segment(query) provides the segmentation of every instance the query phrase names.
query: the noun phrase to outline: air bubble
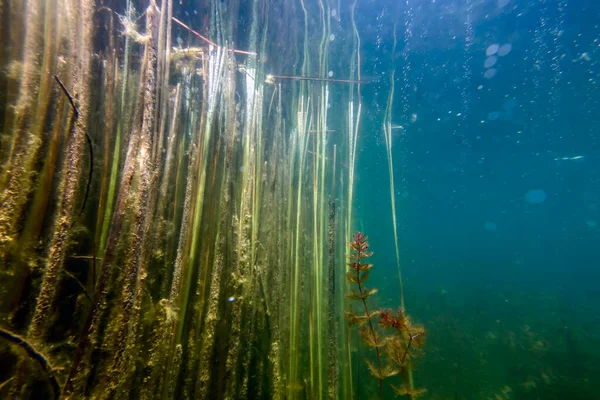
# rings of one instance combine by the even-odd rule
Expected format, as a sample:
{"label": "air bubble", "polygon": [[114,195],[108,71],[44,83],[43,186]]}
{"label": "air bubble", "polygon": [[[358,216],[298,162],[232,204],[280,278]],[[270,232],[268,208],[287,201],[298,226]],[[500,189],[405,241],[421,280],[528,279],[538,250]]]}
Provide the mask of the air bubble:
{"label": "air bubble", "polygon": [[504,56],[508,54],[512,49],[512,45],[510,44],[505,44],[501,46],[498,51],[498,56]]}
{"label": "air bubble", "polygon": [[497,44],[491,44],[493,45],[488,46],[485,52],[486,56],[491,56],[497,53],[499,49],[499,45]]}
{"label": "air bubble", "polygon": [[488,69],[484,74],[484,78],[486,79],[490,79],[494,77],[496,75],[497,71],[496,69],[492,68],[490,69]]}
{"label": "air bubble", "polygon": [[484,62],[484,67],[486,68],[490,68],[495,65],[497,61],[497,57],[495,56],[491,56],[487,58],[486,59]]}

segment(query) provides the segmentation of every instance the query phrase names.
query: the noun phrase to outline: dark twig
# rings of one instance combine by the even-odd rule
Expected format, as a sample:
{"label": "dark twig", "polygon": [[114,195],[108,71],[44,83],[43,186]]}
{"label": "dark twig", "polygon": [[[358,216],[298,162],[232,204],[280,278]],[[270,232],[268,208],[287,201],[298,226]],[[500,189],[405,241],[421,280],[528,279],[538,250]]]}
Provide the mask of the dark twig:
{"label": "dark twig", "polygon": [[[90,154],[90,162],[88,178],[83,204],[77,217],[78,219],[84,211],[88,198],[92,179],[93,171],[93,167],[94,161],[92,141],[91,138],[87,132],[84,132],[86,137],[87,142]],[[54,75],[54,78],[57,82],[61,88],[63,92],[68,99],[70,103],[74,113],[74,118],[76,122],[79,117],[79,112],[76,106],[73,98],[67,89],[58,76]]]}
{"label": "dark twig", "polygon": [[77,120],[79,116],[79,112],[74,102],[74,100],[58,76],[54,75],[54,78],[57,82],[68,99],[73,109],[74,113],[75,120]]}
{"label": "dark twig", "polygon": [[57,380],[51,372],[51,367],[44,355],[37,351],[35,349],[27,340],[9,331],[0,328],[0,337],[1,337],[21,347],[27,354],[38,362],[42,368],[46,373],[56,395],[57,400],[60,396],[60,387]]}

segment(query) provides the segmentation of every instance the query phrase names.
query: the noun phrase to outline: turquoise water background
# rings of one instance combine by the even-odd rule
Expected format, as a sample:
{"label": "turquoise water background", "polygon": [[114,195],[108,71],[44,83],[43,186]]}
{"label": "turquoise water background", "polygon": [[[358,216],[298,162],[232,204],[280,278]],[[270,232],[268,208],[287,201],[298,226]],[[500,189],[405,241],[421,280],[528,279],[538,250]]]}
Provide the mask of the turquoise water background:
{"label": "turquoise water background", "polygon": [[[598,129],[600,118],[600,4],[593,1],[426,1],[403,2],[398,7],[389,1],[360,2],[358,13],[363,45],[364,75],[374,81],[362,89],[366,110],[358,162],[357,197],[358,227],[369,235],[375,255],[371,285],[380,287],[379,301],[390,308],[399,303],[391,213],[388,167],[381,125],[386,104],[392,58],[396,73],[392,124],[403,127],[394,129],[393,150],[401,264],[405,287],[407,311],[430,331],[425,355],[417,367],[416,380],[428,388],[427,398],[588,399],[597,398],[600,354],[599,272],[600,224],[600,146]],[[398,20],[398,54],[391,54],[394,19]]]}

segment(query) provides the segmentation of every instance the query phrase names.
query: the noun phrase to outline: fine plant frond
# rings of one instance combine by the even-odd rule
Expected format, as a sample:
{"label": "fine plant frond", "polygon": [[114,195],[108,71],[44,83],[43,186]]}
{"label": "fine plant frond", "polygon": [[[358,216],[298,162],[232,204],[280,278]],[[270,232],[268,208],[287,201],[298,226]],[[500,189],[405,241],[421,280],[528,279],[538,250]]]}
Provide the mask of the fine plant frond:
{"label": "fine plant frond", "polygon": [[346,273],[347,280],[355,284],[357,284],[359,280],[357,277],[355,272],[354,271],[350,271]]}
{"label": "fine plant frond", "polygon": [[365,360],[367,364],[372,375],[376,377],[379,377],[380,373],[378,368],[370,361],[369,360]]}
{"label": "fine plant frond", "polygon": [[117,14],[121,23],[123,26],[122,35],[131,37],[135,42],[142,43],[146,43],[150,37],[149,35],[144,35],[140,34],[137,28],[137,19],[134,18],[135,13],[129,11],[128,14],[124,16]]}
{"label": "fine plant frond", "polygon": [[361,284],[365,282],[368,278],[369,272],[368,270],[363,272],[362,276],[358,279],[356,272],[352,271],[347,272],[346,274],[347,280],[355,284]]}
{"label": "fine plant frond", "polygon": [[383,337],[382,339],[378,333],[365,327],[360,330],[360,336],[363,341],[367,346],[375,348],[379,348],[385,346],[385,341]]}
{"label": "fine plant frond", "polygon": [[361,294],[356,292],[355,290],[352,290],[351,293],[346,294],[346,298],[350,300],[362,300],[363,298]]}
{"label": "fine plant frond", "polygon": [[359,263],[359,271],[367,272],[368,271],[373,267],[373,264],[365,264],[361,263],[360,265]]}
{"label": "fine plant frond", "polygon": [[365,316],[360,316],[354,313],[350,312],[346,312],[346,316],[348,320],[350,326],[361,326],[365,324],[368,320],[369,319]]}
{"label": "fine plant frond", "polygon": [[425,329],[421,326],[414,326],[412,332],[411,330],[412,343],[415,348],[421,350],[425,342],[426,334],[426,333]]}
{"label": "fine plant frond", "polygon": [[380,379],[385,379],[389,377],[397,375],[400,371],[396,369],[389,365],[382,366],[381,368],[377,368],[373,363],[368,360],[366,360],[366,362],[372,375],[377,378]]}
{"label": "fine plant frond", "polygon": [[406,363],[407,344],[398,336],[390,337],[386,343],[386,352],[389,358],[397,365],[401,366]]}
{"label": "fine plant frond", "polygon": [[362,293],[352,290],[351,293],[347,294],[346,297],[350,300],[363,300],[367,298],[371,295],[376,293],[377,289],[373,288],[375,289],[366,289],[362,291]]}
{"label": "fine plant frond", "polygon": [[399,374],[400,372],[399,370],[394,368],[390,365],[387,365],[382,368],[382,376],[385,377],[385,378],[394,376]]}
{"label": "fine plant frond", "polygon": [[424,395],[427,391],[427,389],[425,388],[415,388],[411,390],[411,394],[412,398],[417,398]]}
{"label": "fine plant frond", "polygon": [[364,270],[362,275],[359,280],[358,283],[362,284],[363,283],[368,279],[369,275],[369,270]]}
{"label": "fine plant frond", "polygon": [[427,389],[422,388],[416,389],[410,389],[405,386],[398,387],[394,385],[390,385],[396,393],[397,395],[404,396],[410,395],[412,399],[413,398],[417,398],[423,395],[427,392]]}
{"label": "fine plant frond", "polygon": [[361,258],[368,258],[372,256],[373,254],[373,252],[363,252],[359,255],[361,255]]}
{"label": "fine plant frond", "polygon": [[352,263],[347,262],[346,264],[349,268],[350,267],[355,270],[364,271],[362,272],[370,270],[373,266],[373,264],[364,263],[356,262],[350,262]]}

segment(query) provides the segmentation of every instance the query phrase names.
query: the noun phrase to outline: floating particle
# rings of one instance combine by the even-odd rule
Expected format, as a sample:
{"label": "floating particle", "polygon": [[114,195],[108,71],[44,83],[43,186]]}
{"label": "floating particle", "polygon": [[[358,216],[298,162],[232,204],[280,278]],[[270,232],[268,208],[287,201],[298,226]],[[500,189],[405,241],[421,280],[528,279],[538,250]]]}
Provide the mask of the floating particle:
{"label": "floating particle", "polygon": [[484,223],[484,227],[487,231],[492,232],[496,232],[497,228],[497,224],[495,222],[487,221]]}
{"label": "floating particle", "polygon": [[493,67],[496,63],[497,61],[497,57],[495,56],[491,56],[487,58],[486,59],[484,62],[484,66],[485,68],[489,68]]}
{"label": "floating particle", "polygon": [[484,74],[484,78],[486,79],[490,79],[494,77],[496,75],[497,71],[497,70],[493,68],[489,68],[491,69],[486,70]]}
{"label": "floating particle", "polygon": [[329,39],[330,41],[334,41],[335,40],[335,36],[332,32],[332,34],[330,34]]}
{"label": "floating particle", "polygon": [[512,45],[510,44],[503,44],[498,50],[498,56],[504,56],[511,52],[512,48]]}
{"label": "floating particle", "polygon": [[330,78],[333,77],[334,74],[333,71],[329,71],[328,74],[328,75]]}
{"label": "floating particle", "polygon": [[539,204],[543,203],[546,199],[547,195],[545,191],[541,189],[533,189],[528,191],[525,195],[525,199],[527,203],[532,204]]}
{"label": "floating particle", "polygon": [[332,9],[331,12],[331,16],[335,18],[337,15],[337,11],[336,9]]}
{"label": "floating particle", "polygon": [[499,8],[503,8],[509,4],[510,0],[498,0],[497,3],[497,4]]}
{"label": "floating particle", "polygon": [[483,85],[479,85],[477,88],[477,90],[482,90],[484,86]]}
{"label": "floating particle", "polygon": [[493,44],[489,46],[488,46],[485,52],[486,56],[491,56],[495,55],[498,51],[499,49],[499,45],[497,44]]}
{"label": "floating particle", "polygon": [[232,296],[228,298],[228,302],[230,302],[230,303],[236,300],[235,299],[235,298],[236,297]]}

